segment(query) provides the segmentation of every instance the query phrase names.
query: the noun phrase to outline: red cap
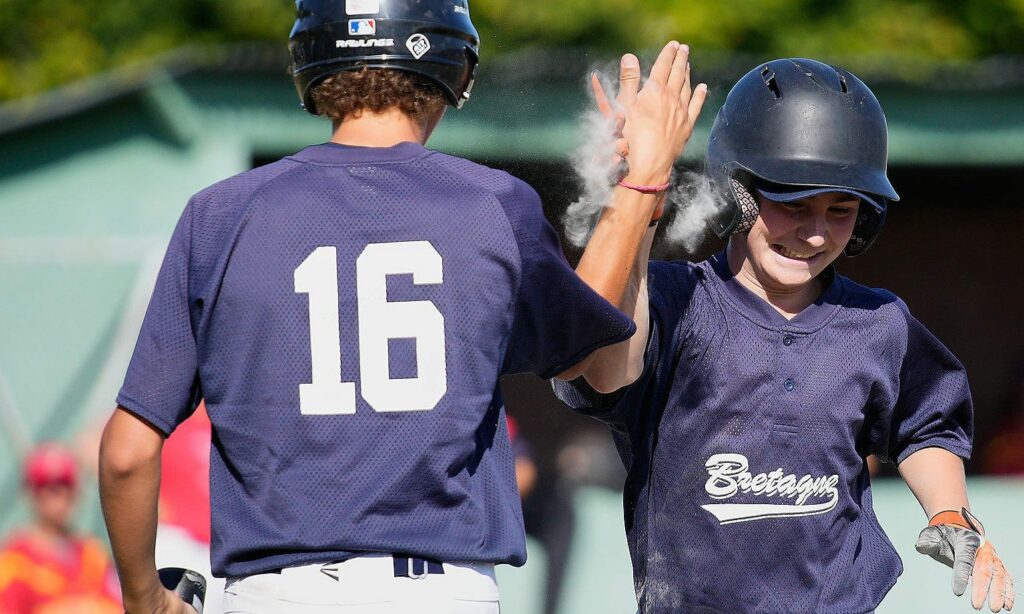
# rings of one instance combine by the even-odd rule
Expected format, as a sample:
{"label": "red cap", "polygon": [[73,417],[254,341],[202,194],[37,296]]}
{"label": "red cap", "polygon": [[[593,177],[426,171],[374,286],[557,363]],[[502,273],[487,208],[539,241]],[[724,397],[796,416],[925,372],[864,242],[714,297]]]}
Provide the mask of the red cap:
{"label": "red cap", "polygon": [[34,489],[44,486],[58,484],[63,484],[73,488],[77,485],[78,477],[77,462],[72,452],[63,445],[55,443],[43,443],[30,452],[25,461],[24,470],[24,483],[27,488]]}

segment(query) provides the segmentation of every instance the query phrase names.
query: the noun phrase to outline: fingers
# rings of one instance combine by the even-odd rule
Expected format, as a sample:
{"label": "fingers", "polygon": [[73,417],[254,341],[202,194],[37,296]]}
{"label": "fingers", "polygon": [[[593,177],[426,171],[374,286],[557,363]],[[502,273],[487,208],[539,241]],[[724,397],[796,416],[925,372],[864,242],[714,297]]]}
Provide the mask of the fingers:
{"label": "fingers", "polygon": [[993,612],[998,612],[1004,607],[1006,592],[1006,571],[1002,564],[997,559],[996,564],[992,565],[993,570],[988,597],[988,601],[989,609]]}
{"label": "fingers", "polygon": [[688,106],[688,116],[691,123],[695,123],[699,117],[707,96],[708,88],[706,84],[700,83],[694,90]]}
{"label": "fingers", "polygon": [[683,101],[687,101],[692,92],[691,69],[691,65],[688,58],[688,52],[687,55],[687,59],[685,67],[685,76],[684,81],[680,95]]}
{"label": "fingers", "polygon": [[663,48],[651,70],[649,80],[661,86],[666,86],[677,58],[680,47],[679,43],[675,41],[671,41]]}
{"label": "fingers", "polygon": [[591,87],[593,91],[598,109],[605,118],[614,118],[615,112],[604,90],[598,70],[591,73]]}
{"label": "fingers", "polygon": [[977,609],[981,609],[987,595],[989,609],[993,612],[998,612],[1004,609],[1009,610],[1013,607],[1015,596],[1012,578],[990,543],[986,542],[979,550],[973,578],[972,605]]}
{"label": "fingers", "polygon": [[986,556],[982,554],[975,563],[972,578],[972,588],[971,601],[972,605],[976,610],[980,610],[984,604],[989,593],[992,583],[994,570],[991,557]]}
{"label": "fingers", "polygon": [[678,95],[686,95],[686,87],[689,82],[689,64],[688,60],[689,52],[689,47],[686,45],[680,45],[677,49],[676,53],[667,82],[667,88],[669,92]]}
{"label": "fingers", "polygon": [[618,138],[615,143],[615,151],[617,156],[623,161],[626,159],[629,153],[629,147],[627,139],[623,138]]}
{"label": "fingers", "polygon": [[640,88],[641,78],[641,70],[638,58],[632,54],[625,54],[620,61],[620,69],[618,103],[622,109],[631,107],[635,101]]}
{"label": "fingers", "polygon": [[[979,609],[984,598],[984,593],[978,598],[978,566],[977,557],[980,540],[980,536],[972,532],[962,531],[953,535],[954,543],[953,573],[952,588],[955,595],[960,596],[964,594],[969,579],[973,579],[972,602],[976,602],[975,608]],[[986,578],[985,590],[987,590],[987,583],[991,578],[990,573]]]}

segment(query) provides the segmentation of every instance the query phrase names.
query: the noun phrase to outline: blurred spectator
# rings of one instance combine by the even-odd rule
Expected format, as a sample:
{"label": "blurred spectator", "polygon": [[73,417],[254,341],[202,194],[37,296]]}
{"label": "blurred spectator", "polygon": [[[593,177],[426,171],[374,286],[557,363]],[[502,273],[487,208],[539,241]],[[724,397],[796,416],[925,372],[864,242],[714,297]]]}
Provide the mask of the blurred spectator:
{"label": "blurred spectator", "polygon": [[574,502],[576,491],[583,486],[607,488],[620,492],[626,475],[611,438],[595,424],[594,428],[579,428],[571,433],[568,440],[558,451],[556,458],[557,472],[553,479],[540,479],[534,496],[524,499],[524,517],[527,533],[543,545],[547,555],[547,566],[542,614],[555,614],[559,612],[563,585],[570,561],[576,529]]}
{"label": "blurred spectator", "polygon": [[866,458],[866,462],[868,466],[870,476],[873,478],[877,476],[881,473],[882,469],[882,464],[878,457],[874,455],[870,455]]}
{"label": "blurred spectator", "polygon": [[507,416],[507,424],[511,447],[515,461],[515,475],[520,498],[525,501],[533,491],[537,481],[538,473],[537,466],[532,453],[532,449],[529,443],[520,433],[517,420],[511,416]]}
{"label": "blurred spectator", "polygon": [[1000,417],[995,423],[999,425],[990,435],[979,456],[980,470],[986,474],[1008,476],[1024,476],[1024,361],[1021,361],[1011,379],[1006,401],[1002,409]]}
{"label": "blurred spectator", "polygon": [[0,611],[4,614],[117,614],[121,613],[120,592],[113,566],[104,547],[98,539],[74,534],[71,522],[77,500],[79,479],[75,457],[71,451],[58,444],[50,443],[41,445],[29,454],[24,467],[23,484],[33,516],[31,524],[13,534],[0,551]]}

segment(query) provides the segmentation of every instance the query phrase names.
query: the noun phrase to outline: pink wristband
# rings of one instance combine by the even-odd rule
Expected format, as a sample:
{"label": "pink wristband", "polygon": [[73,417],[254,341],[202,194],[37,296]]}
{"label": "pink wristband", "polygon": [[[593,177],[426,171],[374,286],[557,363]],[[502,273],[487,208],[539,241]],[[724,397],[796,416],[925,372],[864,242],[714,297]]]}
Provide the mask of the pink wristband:
{"label": "pink wristband", "polygon": [[619,186],[646,194],[656,194],[664,192],[670,187],[670,182],[658,185],[639,185],[633,184],[620,180],[618,183]]}

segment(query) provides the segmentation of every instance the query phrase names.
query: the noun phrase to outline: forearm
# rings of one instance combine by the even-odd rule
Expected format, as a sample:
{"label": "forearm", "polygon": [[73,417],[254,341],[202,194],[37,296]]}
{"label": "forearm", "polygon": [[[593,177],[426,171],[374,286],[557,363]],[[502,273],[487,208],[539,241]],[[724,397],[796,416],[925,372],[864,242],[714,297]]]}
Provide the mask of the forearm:
{"label": "forearm", "polygon": [[631,315],[636,325],[637,331],[629,340],[595,351],[583,375],[591,386],[601,392],[612,392],[632,383],[642,375],[650,325],[647,283],[648,260],[656,229],[652,226],[646,231],[632,269],[627,288],[618,304],[623,312]]}
{"label": "forearm", "polygon": [[922,449],[910,455],[899,466],[899,471],[929,518],[942,511],[951,510],[970,509],[968,501],[964,468],[961,458],[943,448],[932,447]]}
{"label": "forearm", "polygon": [[155,544],[160,473],[160,458],[163,441],[162,436],[140,420],[120,408],[110,419],[101,439],[99,480],[101,503],[123,594],[126,611],[130,612],[141,604],[151,603],[162,590],[155,566]]}
{"label": "forearm", "polygon": [[604,210],[576,269],[577,274],[592,288],[604,298],[627,313],[632,312],[639,292],[639,280],[646,276],[646,265],[655,230],[650,224],[651,217],[659,202],[664,196],[660,194],[645,194],[626,188],[618,187],[614,190],[612,202]]}
{"label": "forearm", "polygon": [[577,268],[579,277],[598,293],[625,313],[632,316],[637,328],[636,334],[626,341],[599,349],[572,369],[559,375],[559,379],[570,380],[582,375],[599,391],[610,392],[634,381],[640,374],[648,331],[648,310],[646,282],[647,263],[656,228],[649,224],[650,215],[658,201],[656,195],[646,195],[623,188],[616,188],[616,197],[611,207],[605,209]]}

